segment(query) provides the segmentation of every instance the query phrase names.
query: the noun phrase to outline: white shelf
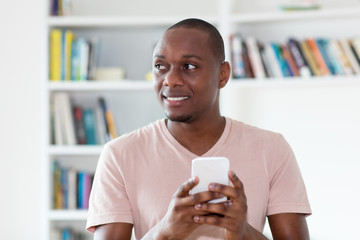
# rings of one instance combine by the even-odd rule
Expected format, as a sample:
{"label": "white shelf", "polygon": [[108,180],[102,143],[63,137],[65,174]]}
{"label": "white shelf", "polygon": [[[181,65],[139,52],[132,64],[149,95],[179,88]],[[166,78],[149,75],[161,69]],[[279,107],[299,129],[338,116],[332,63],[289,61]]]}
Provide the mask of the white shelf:
{"label": "white shelf", "polygon": [[118,91],[125,90],[123,91],[136,90],[153,90],[153,85],[151,81],[139,80],[121,80],[117,81],[69,81],[68,82],[64,81],[49,81],[48,86],[49,91]]}
{"label": "white shelf", "polygon": [[[58,16],[48,17],[48,25],[51,27],[127,27],[125,28],[134,27],[147,27],[168,26],[173,24],[181,20],[191,16],[177,16],[169,17],[147,16],[131,16],[129,17],[115,16]],[[213,17],[205,16],[199,17],[216,24],[217,23],[217,19]]]}
{"label": "white shelf", "polygon": [[297,87],[295,88],[302,87],[327,87],[350,86],[355,86],[360,87],[360,76],[353,75],[355,76],[341,76],[343,77],[336,76],[318,77],[302,78],[298,77],[280,78],[275,78],[253,79],[233,79],[229,81],[228,88],[257,88],[272,87],[276,88],[283,87]]}
{"label": "white shelf", "polygon": [[306,20],[323,19],[328,18],[349,17],[353,16],[354,17],[360,17],[360,4],[359,7],[345,8],[334,8],[313,10],[303,11],[282,11],[282,10],[271,12],[263,12],[248,14],[247,13],[243,14],[233,14],[230,18],[232,23],[263,23],[268,22],[283,21]]}
{"label": "white shelf", "polygon": [[103,146],[96,145],[92,146],[86,146],[88,145],[80,146],[56,146],[52,145],[48,147],[48,153],[51,155],[60,155],[64,156],[65,155],[76,156],[80,156],[89,155],[91,156],[96,155],[94,156],[100,155],[101,152],[103,148]]}
{"label": "white shelf", "polygon": [[50,210],[48,214],[48,218],[53,221],[73,221],[80,220],[82,221],[87,219],[88,211],[89,210]]}

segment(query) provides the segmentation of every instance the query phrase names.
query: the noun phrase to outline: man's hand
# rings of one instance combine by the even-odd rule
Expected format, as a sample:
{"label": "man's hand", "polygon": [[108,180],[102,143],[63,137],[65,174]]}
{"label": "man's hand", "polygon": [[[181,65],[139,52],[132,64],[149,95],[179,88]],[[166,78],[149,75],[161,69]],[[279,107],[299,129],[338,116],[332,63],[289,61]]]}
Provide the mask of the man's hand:
{"label": "man's hand", "polygon": [[247,223],[247,202],[242,182],[240,180],[233,171],[229,171],[229,178],[234,187],[213,183],[209,184],[209,191],[219,193],[228,197],[228,201],[220,203],[200,203],[195,205],[195,209],[201,211],[212,214],[204,216],[204,214],[194,216],[194,222],[201,224],[206,224],[221,227],[226,229],[225,234],[227,240],[236,239],[244,239],[250,236],[256,236],[256,239],[267,239],[262,234],[258,232]]}
{"label": "man's hand", "polygon": [[199,225],[199,224],[194,221],[194,216],[202,216],[208,214],[209,212],[202,210],[200,211],[195,208],[195,205],[214,199],[219,198],[224,196],[216,192],[211,192],[211,191],[199,193],[192,195],[189,194],[190,190],[194,188],[199,182],[199,179],[196,177],[190,179],[181,185],[175,193],[169,206],[167,213],[161,221],[159,226],[156,239],[183,239],[190,235]]}

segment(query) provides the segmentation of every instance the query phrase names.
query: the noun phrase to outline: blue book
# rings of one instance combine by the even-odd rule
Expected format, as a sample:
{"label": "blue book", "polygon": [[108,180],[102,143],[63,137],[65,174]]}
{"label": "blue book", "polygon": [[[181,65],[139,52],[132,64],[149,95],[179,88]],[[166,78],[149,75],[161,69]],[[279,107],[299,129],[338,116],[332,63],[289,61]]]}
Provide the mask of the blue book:
{"label": "blue book", "polygon": [[84,177],[84,173],[82,172],[78,172],[78,183],[77,187],[78,185],[77,192],[78,192],[77,195],[77,206],[80,210],[82,208],[83,196]]}
{"label": "blue book", "polygon": [[83,109],[83,121],[84,125],[85,133],[86,144],[92,145],[96,145],[97,144],[96,127],[95,115],[94,110],[89,108],[90,109]]}
{"label": "blue book", "polygon": [[79,55],[79,43],[77,39],[75,39],[72,41],[71,58],[71,80],[80,80],[78,79],[79,73],[80,62]]}
{"label": "blue book", "polygon": [[342,68],[341,64],[335,54],[332,50],[330,46],[330,43],[328,39],[321,39],[320,42],[331,64],[335,75],[344,75],[344,72]]}
{"label": "blue book", "polygon": [[62,167],[61,168],[61,181],[62,199],[62,208],[64,209],[68,209],[68,170],[66,168]]}
{"label": "blue book", "polygon": [[61,54],[61,79],[63,82],[66,78],[65,76],[66,74],[66,56],[65,51],[66,47],[65,40],[65,30],[62,30],[62,35]]}
{"label": "blue book", "polygon": [[325,49],[325,42],[324,44],[325,39],[322,39],[318,38],[320,39],[315,39],[317,45],[329,70],[332,76],[336,74],[335,69],[332,62],[331,61],[327,51]]}
{"label": "blue book", "polygon": [[282,55],[281,50],[277,44],[273,43],[271,43],[271,45],[275,53],[276,57],[277,60],[280,66],[281,72],[282,70],[282,75],[285,77],[290,76],[287,65],[286,61],[283,59]]}

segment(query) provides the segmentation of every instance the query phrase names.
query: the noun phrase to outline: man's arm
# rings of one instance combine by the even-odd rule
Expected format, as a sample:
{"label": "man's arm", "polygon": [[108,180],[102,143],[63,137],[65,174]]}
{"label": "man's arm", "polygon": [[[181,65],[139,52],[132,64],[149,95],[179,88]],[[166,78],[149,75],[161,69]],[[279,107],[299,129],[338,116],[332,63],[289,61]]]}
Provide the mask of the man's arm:
{"label": "man's arm", "polygon": [[277,214],[268,216],[268,219],[270,227],[274,240],[310,240],[307,224],[306,219],[304,214],[290,213],[283,213],[281,214]]}
{"label": "man's arm", "polygon": [[109,223],[111,224],[107,224],[101,225],[96,227],[94,234],[94,240],[119,240],[117,239],[126,240],[130,240],[131,238],[132,231],[133,225],[128,223]]}

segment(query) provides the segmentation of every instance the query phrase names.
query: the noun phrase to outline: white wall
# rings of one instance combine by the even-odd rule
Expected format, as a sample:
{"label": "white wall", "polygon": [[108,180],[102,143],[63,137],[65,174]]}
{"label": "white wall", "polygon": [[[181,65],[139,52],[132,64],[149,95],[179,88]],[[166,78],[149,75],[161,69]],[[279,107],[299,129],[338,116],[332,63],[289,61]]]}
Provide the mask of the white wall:
{"label": "white wall", "polygon": [[41,122],[43,118],[41,114],[41,85],[43,70],[44,38],[43,34],[44,24],[43,18],[45,10],[41,1],[31,1],[21,0],[19,1],[6,1],[1,3],[0,26],[1,31],[0,44],[0,146],[0,211],[1,215],[0,219],[1,239],[17,240],[22,239],[39,239],[38,235],[41,228],[41,171],[41,147],[42,135]]}

